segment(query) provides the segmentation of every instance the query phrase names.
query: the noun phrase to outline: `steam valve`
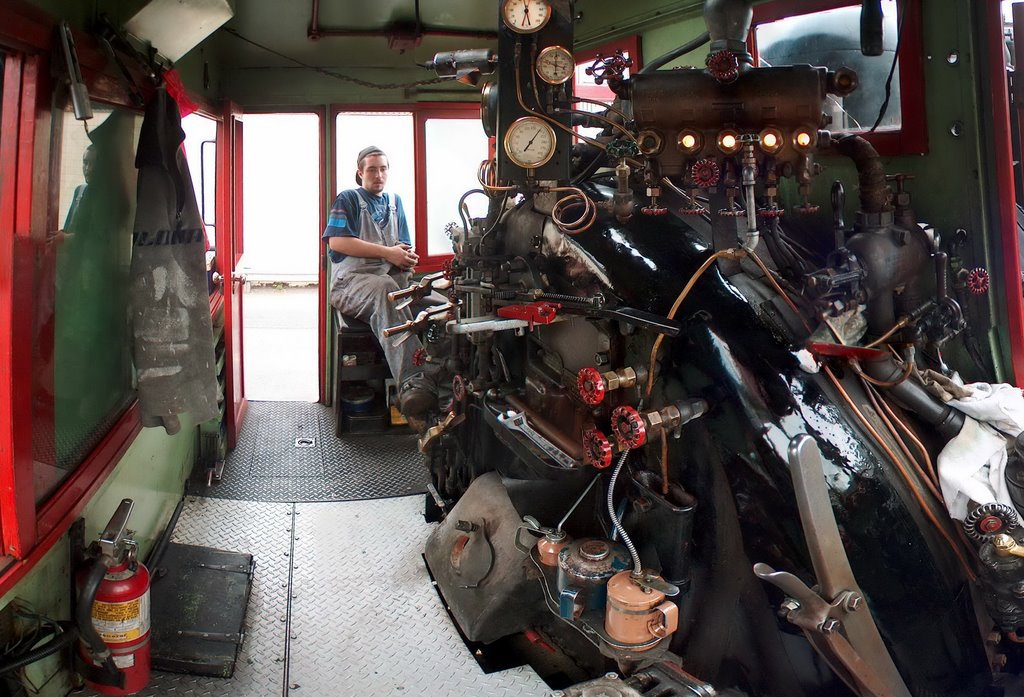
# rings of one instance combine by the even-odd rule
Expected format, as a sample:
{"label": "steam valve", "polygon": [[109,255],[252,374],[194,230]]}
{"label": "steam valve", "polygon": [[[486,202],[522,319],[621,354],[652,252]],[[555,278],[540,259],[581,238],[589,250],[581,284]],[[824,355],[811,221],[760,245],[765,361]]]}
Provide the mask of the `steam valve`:
{"label": "steam valve", "polygon": [[988,292],[990,285],[990,277],[987,271],[983,268],[979,267],[972,270],[968,273],[966,280],[966,285],[969,291],[975,295],[983,295]]}
{"label": "steam valve", "polygon": [[707,158],[702,158],[695,163],[691,168],[690,174],[695,185],[700,188],[708,188],[713,187],[718,184],[721,174],[721,170],[718,164],[713,159]]}
{"label": "steam valve", "polygon": [[643,376],[631,367],[624,368],[617,371],[611,371],[603,373],[592,367],[586,367],[579,370],[577,376],[577,386],[581,399],[588,405],[595,406],[602,403],[607,392],[634,386]]}
{"label": "steam valve", "polygon": [[640,447],[647,441],[647,429],[643,418],[635,408],[628,406],[619,406],[612,412],[612,429],[620,446],[625,449],[635,449]]}
{"label": "steam valve", "polygon": [[719,82],[723,84],[727,84],[736,80],[739,75],[739,62],[737,56],[732,52],[728,50],[721,50],[710,54],[706,59],[706,65],[709,74]]}
{"label": "steam valve", "polygon": [[586,462],[597,469],[604,469],[610,466],[612,461],[612,446],[608,438],[600,431],[596,429],[589,429],[583,433],[583,446]]}
{"label": "steam valve", "polygon": [[641,413],[629,406],[620,406],[612,412],[612,428],[621,448],[637,449],[646,442],[649,435],[676,430],[686,423],[706,413],[708,408],[707,402],[702,399],[693,399],[674,403],[659,410]]}

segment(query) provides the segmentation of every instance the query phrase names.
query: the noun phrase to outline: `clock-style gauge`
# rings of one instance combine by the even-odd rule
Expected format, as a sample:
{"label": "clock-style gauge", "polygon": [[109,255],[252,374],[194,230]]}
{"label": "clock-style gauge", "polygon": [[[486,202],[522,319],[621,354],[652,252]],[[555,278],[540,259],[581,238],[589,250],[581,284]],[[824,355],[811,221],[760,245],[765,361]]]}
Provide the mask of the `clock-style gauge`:
{"label": "clock-style gauge", "polygon": [[540,167],[548,162],[554,154],[556,149],[556,136],[554,131],[548,123],[536,116],[527,116],[518,119],[508,126],[504,138],[503,144],[505,152],[513,163],[525,169],[532,169]]}
{"label": "clock-style gauge", "polygon": [[548,0],[504,0],[502,7],[502,16],[506,24],[512,31],[523,34],[533,33],[544,27],[551,17],[552,9]]}
{"label": "clock-style gauge", "polygon": [[536,72],[543,81],[553,85],[561,84],[572,78],[575,70],[575,65],[572,54],[565,47],[556,45],[544,48],[538,55],[536,61]]}

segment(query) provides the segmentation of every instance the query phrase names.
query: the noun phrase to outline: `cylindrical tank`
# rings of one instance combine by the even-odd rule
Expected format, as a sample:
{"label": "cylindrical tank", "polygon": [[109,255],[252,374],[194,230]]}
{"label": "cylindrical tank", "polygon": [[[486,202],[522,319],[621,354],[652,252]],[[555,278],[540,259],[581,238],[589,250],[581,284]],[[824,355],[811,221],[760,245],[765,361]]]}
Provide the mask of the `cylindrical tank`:
{"label": "cylindrical tank", "polygon": [[610,578],[620,571],[631,568],[631,558],[627,550],[621,544],[598,538],[584,538],[568,544],[559,553],[558,585],[560,597],[560,615],[565,619],[574,619],[587,610],[603,610],[606,600],[606,585]]}
{"label": "cylindrical tank", "polygon": [[605,630],[609,637],[635,651],[649,650],[673,633],[678,627],[678,607],[672,601],[667,601],[664,593],[653,588],[643,587],[633,580],[629,571],[623,571],[610,578],[607,587],[607,602],[605,620]]}

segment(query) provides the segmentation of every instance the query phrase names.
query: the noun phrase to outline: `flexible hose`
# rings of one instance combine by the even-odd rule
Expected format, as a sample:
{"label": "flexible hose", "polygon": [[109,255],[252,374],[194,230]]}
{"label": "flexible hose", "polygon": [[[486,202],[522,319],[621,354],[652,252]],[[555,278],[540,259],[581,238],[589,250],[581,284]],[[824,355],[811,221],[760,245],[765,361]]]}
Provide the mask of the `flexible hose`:
{"label": "flexible hose", "polygon": [[67,646],[77,638],[78,634],[77,628],[70,622],[58,622],[57,627],[60,631],[43,645],[22,654],[6,660],[0,664],[0,675],[8,674],[21,668],[51,655]]}
{"label": "flexible hose", "polygon": [[637,550],[633,543],[622,526],[615,510],[613,498],[615,484],[629,454],[631,450],[624,450],[617,463],[609,481],[607,496],[607,506],[610,518],[614,528],[621,537],[624,544],[632,557],[633,563],[633,569],[632,574],[639,577],[642,573],[642,568]]}
{"label": "flexible hose", "polygon": [[711,40],[709,32],[705,32],[687,43],[662,55],[647,63],[639,72],[643,74],[651,73],[656,71],[668,63],[700,47]]}
{"label": "flexible hose", "polygon": [[109,567],[110,557],[102,556],[94,562],[82,585],[78,600],[76,615],[76,622],[82,639],[93,656],[99,661],[105,661],[111,657],[108,647],[93,625],[92,616],[92,608],[99,588]]}

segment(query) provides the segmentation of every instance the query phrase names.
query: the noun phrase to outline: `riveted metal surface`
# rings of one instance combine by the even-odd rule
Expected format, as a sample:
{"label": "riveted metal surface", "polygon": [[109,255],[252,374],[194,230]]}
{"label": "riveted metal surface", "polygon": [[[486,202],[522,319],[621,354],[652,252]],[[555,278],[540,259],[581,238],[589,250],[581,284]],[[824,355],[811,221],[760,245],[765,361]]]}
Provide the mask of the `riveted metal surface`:
{"label": "riveted metal surface", "polygon": [[[221,481],[208,488],[198,483],[204,496],[239,500],[293,502],[355,500],[408,495],[425,491],[428,480],[426,468],[412,435],[359,436],[335,437],[331,410],[319,404],[304,402],[250,402],[250,408],[236,449],[228,456]],[[295,438],[315,438],[313,447],[295,448]]]}
{"label": "riveted metal surface", "polygon": [[[279,697],[284,690],[285,645],[293,508],[292,504],[263,503],[188,497],[172,537],[172,541],[254,554],[256,561],[253,585],[245,620],[245,638],[239,653],[234,676],[228,679],[161,672],[155,671],[149,686],[138,694],[148,697],[162,697],[166,695],[264,697]],[[98,693],[86,690],[79,694],[92,696]]]}
{"label": "riveted metal surface", "polygon": [[522,667],[485,675],[460,638],[431,583],[421,556],[431,525],[423,522],[421,497],[406,497],[372,501],[297,505],[289,680],[292,695],[419,695],[463,697],[515,697],[547,694],[548,688],[530,667]]}

